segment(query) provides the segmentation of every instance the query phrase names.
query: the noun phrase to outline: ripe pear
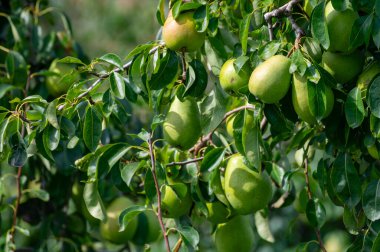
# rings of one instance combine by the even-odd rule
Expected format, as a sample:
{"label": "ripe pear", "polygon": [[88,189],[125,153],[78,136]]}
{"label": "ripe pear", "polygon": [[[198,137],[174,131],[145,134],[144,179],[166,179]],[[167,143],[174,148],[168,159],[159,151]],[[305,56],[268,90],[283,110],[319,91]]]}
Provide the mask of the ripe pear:
{"label": "ripe pear", "polygon": [[182,150],[186,150],[192,147],[196,143],[199,138],[201,134],[200,115],[198,107],[196,101],[191,97],[187,97],[182,101],[176,97],[170,107],[165,121],[163,125],[163,130],[164,138],[169,144]]}
{"label": "ripe pear", "polygon": [[208,212],[208,214],[207,219],[211,222],[215,224],[222,223],[224,223],[228,221],[228,217],[230,216],[230,212],[228,208],[222,203],[220,201],[216,201],[214,202],[207,202],[206,205]]}
{"label": "ripe pear", "polygon": [[272,188],[270,180],[264,173],[259,173],[252,170],[244,164],[243,156],[239,154],[231,156],[227,164],[225,175],[225,191],[227,199],[234,210],[239,214],[244,215],[249,214],[264,208],[268,204],[272,197]]}
{"label": "ripe pear", "polygon": [[103,238],[115,244],[125,244],[127,241],[132,239],[136,231],[138,223],[136,218],[132,219],[127,225],[125,230],[123,232],[119,232],[119,221],[118,223],[119,216],[123,210],[134,205],[135,205],[131,200],[125,197],[120,197],[111,202],[111,203],[106,210],[107,214],[107,218],[106,222],[101,222],[100,227],[100,233]]}
{"label": "ripe pear", "polygon": [[380,74],[380,62],[376,61],[373,61],[359,76],[357,82],[357,87],[361,90],[361,94],[362,98],[366,98],[367,90],[370,84],[375,77]]}
{"label": "ripe pear", "polygon": [[327,71],[334,77],[336,81],[343,84],[349,82],[361,72],[363,67],[364,61],[364,54],[360,51],[356,51],[351,54],[342,54],[325,51],[322,56],[322,67]]}
{"label": "ripe pear", "polygon": [[275,103],[282,99],[286,94],[290,86],[291,74],[289,73],[289,69],[291,64],[291,60],[283,55],[276,55],[271,57],[265,61],[255,68],[250,77],[249,84],[249,91],[263,102],[271,104],[271,103]]}
{"label": "ripe pear", "polygon": [[220,224],[217,227],[215,233],[215,244],[217,252],[229,252],[233,251],[244,252],[248,252],[252,251],[254,243],[254,235],[253,230],[250,224],[250,220],[248,216],[244,216],[238,215],[226,223]]}
{"label": "ripe pear", "polygon": [[220,71],[219,79],[222,87],[226,92],[238,94],[244,92],[244,88],[245,90],[248,86],[248,83],[251,71],[249,64],[244,64],[243,68],[238,72],[236,72],[234,65],[234,63],[235,59],[228,59],[223,65]]}
{"label": "ripe pear", "polygon": [[333,8],[331,0],[326,6],[325,11],[325,15],[330,41],[330,45],[328,50],[332,52],[342,52],[346,53],[349,52],[350,37],[353,26],[355,22],[359,17],[358,13],[356,12],[350,7],[343,11],[338,11]]}
{"label": "ripe pear", "polygon": [[[308,92],[307,83],[307,79],[296,73],[293,74],[292,93],[292,98],[293,106],[298,116],[304,121],[311,125],[316,123],[317,121],[315,117],[311,112],[309,104]],[[326,96],[326,110],[324,114],[323,118],[327,117],[331,112],[333,108],[334,102],[334,96],[333,92],[329,86],[325,86]]]}
{"label": "ripe pear", "polygon": [[189,189],[185,184],[179,183],[173,184],[175,186],[181,185],[187,188],[185,195],[179,195],[179,193],[175,191],[174,190],[171,186],[165,185],[163,191],[164,192],[162,198],[161,206],[162,208],[163,216],[167,218],[177,218],[188,213],[192,204],[192,201]]}
{"label": "ripe pear", "polygon": [[167,47],[173,50],[177,51],[184,50],[189,52],[197,50],[204,44],[205,38],[205,33],[200,33],[196,30],[196,26],[195,22],[193,18],[194,13],[193,11],[180,13],[176,20],[172,15],[172,11],[170,11],[168,16],[164,24],[162,32],[163,39]]}

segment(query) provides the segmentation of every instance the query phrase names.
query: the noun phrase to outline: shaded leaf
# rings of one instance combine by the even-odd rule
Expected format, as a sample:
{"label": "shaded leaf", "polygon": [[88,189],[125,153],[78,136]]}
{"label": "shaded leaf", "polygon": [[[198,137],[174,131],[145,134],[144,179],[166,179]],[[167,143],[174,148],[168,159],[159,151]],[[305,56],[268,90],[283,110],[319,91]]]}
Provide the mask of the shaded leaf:
{"label": "shaded leaf", "polygon": [[364,105],[362,100],[360,88],[356,87],[355,88],[351,90],[347,96],[347,99],[345,105],[345,114],[348,125],[352,128],[356,128],[360,126],[362,123],[364,119],[365,115]]}
{"label": "shaded leaf", "polygon": [[376,220],[380,219],[380,180],[376,180],[369,183],[363,195],[363,197],[362,201],[364,212],[368,219],[372,221],[376,221]]}

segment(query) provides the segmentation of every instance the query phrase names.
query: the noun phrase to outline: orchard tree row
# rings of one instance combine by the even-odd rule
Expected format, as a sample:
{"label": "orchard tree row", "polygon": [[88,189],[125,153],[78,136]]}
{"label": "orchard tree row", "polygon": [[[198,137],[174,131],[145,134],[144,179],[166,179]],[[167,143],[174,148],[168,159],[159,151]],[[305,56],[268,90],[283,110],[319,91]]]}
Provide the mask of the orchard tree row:
{"label": "orchard tree row", "polygon": [[80,46],[73,38],[81,27],[72,27],[67,16],[44,0],[0,1],[0,251],[237,251],[241,252],[260,251],[380,251],[380,53],[380,2],[375,0],[264,0],[159,0],[155,17],[162,27],[157,33],[157,40],[138,45],[123,58],[110,52],[92,60],[85,56]]}

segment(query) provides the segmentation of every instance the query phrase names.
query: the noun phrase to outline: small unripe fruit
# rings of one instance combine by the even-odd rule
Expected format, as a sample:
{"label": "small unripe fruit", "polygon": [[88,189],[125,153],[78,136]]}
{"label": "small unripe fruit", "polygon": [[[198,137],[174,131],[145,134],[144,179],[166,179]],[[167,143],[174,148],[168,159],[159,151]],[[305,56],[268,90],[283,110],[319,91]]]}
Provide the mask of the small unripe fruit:
{"label": "small unripe fruit", "polygon": [[223,65],[220,71],[219,79],[222,87],[226,92],[231,93],[239,94],[240,93],[244,93],[244,90],[247,89],[250,76],[251,70],[248,64],[246,63],[243,67],[239,72],[239,73],[235,71],[234,63],[235,59],[228,59]]}
{"label": "small unripe fruit", "polygon": [[181,13],[175,20],[173,16],[171,10],[164,24],[162,32],[163,39],[167,47],[173,50],[178,51],[182,50],[190,52],[197,50],[204,44],[205,38],[205,33],[200,33],[196,30],[196,26],[193,17],[194,13],[193,11]]}
{"label": "small unripe fruit", "polygon": [[275,55],[265,61],[255,68],[250,77],[249,84],[249,91],[263,102],[266,103],[275,103],[282,99],[286,94],[288,90],[290,85],[291,75],[289,72],[289,70],[291,63],[290,59],[282,55]]}
{"label": "small unripe fruit", "polygon": [[380,62],[376,61],[373,61],[359,76],[357,82],[357,87],[361,90],[361,94],[362,98],[366,98],[367,90],[370,84],[375,77],[380,74]]}

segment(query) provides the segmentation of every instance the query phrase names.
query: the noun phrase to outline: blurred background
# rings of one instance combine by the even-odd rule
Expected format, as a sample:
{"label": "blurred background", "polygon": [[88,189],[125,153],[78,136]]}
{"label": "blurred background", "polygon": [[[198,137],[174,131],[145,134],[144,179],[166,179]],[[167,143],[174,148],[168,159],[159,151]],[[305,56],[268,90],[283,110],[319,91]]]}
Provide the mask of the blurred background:
{"label": "blurred background", "polygon": [[56,0],[52,0],[51,4],[66,13],[71,21],[75,40],[82,46],[84,51],[90,58],[99,57],[106,53],[114,53],[123,58],[135,47],[138,45],[155,39],[156,34],[160,27],[156,19],[156,14],[157,2],[150,0]]}

